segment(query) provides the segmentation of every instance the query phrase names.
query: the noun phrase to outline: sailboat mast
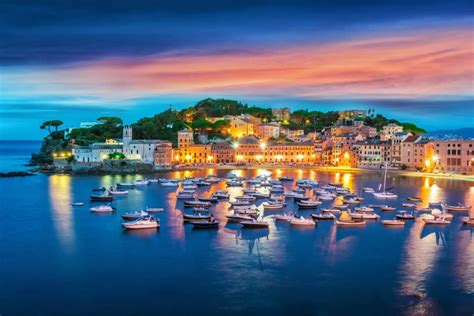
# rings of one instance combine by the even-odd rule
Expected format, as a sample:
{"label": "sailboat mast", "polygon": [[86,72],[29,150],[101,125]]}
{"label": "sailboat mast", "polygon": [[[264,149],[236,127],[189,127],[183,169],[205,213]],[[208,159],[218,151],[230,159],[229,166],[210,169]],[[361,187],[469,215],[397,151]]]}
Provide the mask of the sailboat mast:
{"label": "sailboat mast", "polygon": [[385,163],[384,179],[383,187],[383,191],[385,194],[386,190],[386,186],[387,170],[387,163]]}

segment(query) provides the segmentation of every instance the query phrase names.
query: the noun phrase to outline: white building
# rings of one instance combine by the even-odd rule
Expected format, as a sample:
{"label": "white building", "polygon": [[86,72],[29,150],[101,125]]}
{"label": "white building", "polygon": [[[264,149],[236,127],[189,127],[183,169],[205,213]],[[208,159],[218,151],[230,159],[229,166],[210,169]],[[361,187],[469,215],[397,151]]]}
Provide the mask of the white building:
{"label": "white building", "polygon": [[393,138],[397,133],[399,133],[403,132],[403,126],[398,125],[393,123],[390,123],[385,126],[383,126],[381,134],[384,140],[388,140]]}
{"label": "white building", "polygon": [[264,140],[266,140],[270,138],[274,138],[275,139],[279,137],[280,133],[280,127],[278,124],[274,123],[264,123],[257,126],[257,136]]}
{"label": "white building", "polygon": [[101,124],[100,122],[81,122],[80,124],[80,128],[90,128],[96,125]]}

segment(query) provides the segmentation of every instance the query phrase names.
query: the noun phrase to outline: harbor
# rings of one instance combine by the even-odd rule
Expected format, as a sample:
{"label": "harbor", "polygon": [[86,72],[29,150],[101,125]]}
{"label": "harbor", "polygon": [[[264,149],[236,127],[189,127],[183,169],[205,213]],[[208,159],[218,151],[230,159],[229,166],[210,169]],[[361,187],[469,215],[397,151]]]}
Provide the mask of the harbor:
{"label": "harbor", "polygon": [[[6,260],[1,260],[2,297],[18,295],[30,303],[26,305],[17,300],[5,300],[4,313],[17,315],[46,314],[78,315],[92,309],[105,314],[145,314],[153,312],[180,315],[190,314],[198,305],[201,313],[209,315],[255,313],[286,315],[297,309],[303,314],[327,313],[334,314],[352,313],[356,308],[374,314],[414,314],[421,308],[431,314],[467,314],[473,310],[474,276],[474,256],[473,227],[462,222],[473,213],[469,206],[474,205],[474,187],[467,181],[403,176],[395,173],[327,171],[304,169],[177,170],[153,175],[106,175],[102,176],[40,175],[25,180],[18,178],[3,179],[4,220],[0,221]],[[63,306],[76,303],[79,296],[82,303],[78,309],[65,311]],[[117,304],[122,298],[147,304]],[[48,303],[48,296],[62,301],[61,306]],[[142,230],[132,226],[137,220],[146,221]],[[397,197],[376,198],[385,191]],[[25,198],[25,192],[35,192]]]}

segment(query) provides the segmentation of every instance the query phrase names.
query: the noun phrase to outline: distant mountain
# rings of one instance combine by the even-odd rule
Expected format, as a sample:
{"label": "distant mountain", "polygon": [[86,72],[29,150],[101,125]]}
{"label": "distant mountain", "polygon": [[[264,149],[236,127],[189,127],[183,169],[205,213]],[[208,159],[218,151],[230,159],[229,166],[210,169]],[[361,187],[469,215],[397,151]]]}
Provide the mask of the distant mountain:
{"label": "distant mountain", "polygon": [[427,136],[439,139],[456,139],[454,138],[461,139],[459,138],[466,139],[474,139],[474,128],[463,128],[459,129],[447,130],[442,130],[430,131],[427,135]]}

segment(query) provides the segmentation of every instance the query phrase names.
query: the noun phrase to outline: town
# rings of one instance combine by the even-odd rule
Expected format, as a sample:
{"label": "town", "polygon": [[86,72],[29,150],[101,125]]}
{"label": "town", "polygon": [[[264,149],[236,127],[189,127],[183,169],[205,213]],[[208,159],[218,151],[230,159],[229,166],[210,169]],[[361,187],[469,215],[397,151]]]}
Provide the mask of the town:
{"label": "town", "polygon": [[[78,168],[100,165],[108,160],[119,160],[144,164],[152,166],[155,170],[177,168],[221,166],[312,166],[377,169],[387,166],[392,169],[447,173],[474,174],[474,140],[435,140],[404,130],[403,126],[393,123],[388,123],[379,129],[366,125],[364,121],[368,114],[366,110],[339,111],[337,121],[331,126],[323,128],[320,132],[306,132],[302,129],[290,129],[285,126],[293,114],[289,108],[271,108],[273,120],[268,121],[249,114],[227,115],[220,117],[205,117],[208,123],[224,122],[226,138],[209,138],[205,130],[196,131],[191,128],[183,128],[177,132],[177,143],[175,147],[170,140],[148,139],[134,139],[132,126],[123,126],[123,137],[94,143],[87,146],[82,146],[72,143],[70,152],[54,152],[54,162],[58,165],[72,155],[74,164]],[[90,128],[99,122],[82,122],[80,128]]]}

